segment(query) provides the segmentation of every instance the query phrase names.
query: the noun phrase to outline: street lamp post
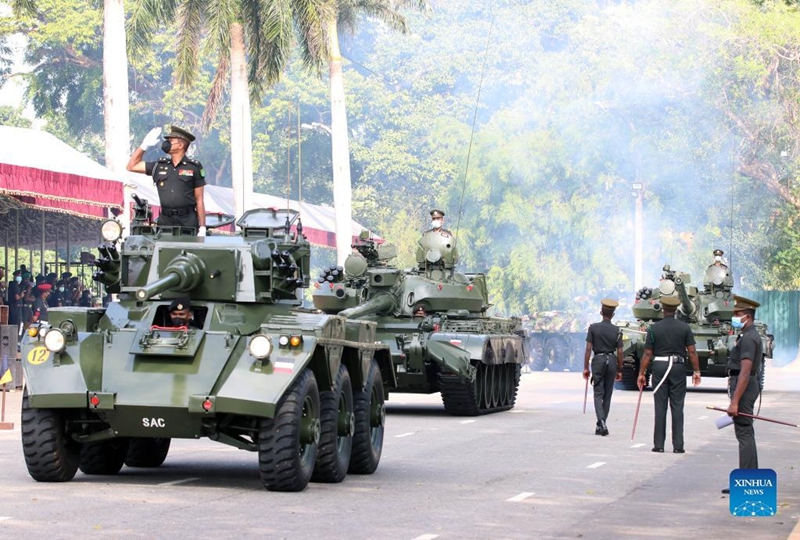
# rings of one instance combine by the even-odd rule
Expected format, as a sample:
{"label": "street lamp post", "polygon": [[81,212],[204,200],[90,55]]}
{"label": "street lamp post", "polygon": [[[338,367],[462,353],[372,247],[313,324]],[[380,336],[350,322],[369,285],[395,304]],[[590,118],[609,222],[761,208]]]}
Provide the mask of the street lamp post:
{"label": "street lamp post", "polygon": [[631,194],[636,198],[635,205],[634,232],[634,288],[637,292],[643,285],[643,206],[644,184],[640,182],[633,182],[631,185]]}

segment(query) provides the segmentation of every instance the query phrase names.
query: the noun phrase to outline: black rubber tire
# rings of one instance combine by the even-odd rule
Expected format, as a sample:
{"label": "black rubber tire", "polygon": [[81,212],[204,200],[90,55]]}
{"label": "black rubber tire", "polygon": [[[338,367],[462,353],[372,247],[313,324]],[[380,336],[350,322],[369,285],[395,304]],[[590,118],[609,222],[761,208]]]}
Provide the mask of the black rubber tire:
{"label": "black rubber tire", "polygon": [[548,338],[544,346],[543,355],[546,366],[550,372],[563,372],[567,365],[567,348],[562,338],[560,337]]}
{"label": "black rubber tire", "polygon": [[108,440],[86,443],[82,445],[79,466],[80,470],[85,474],[92,475],[115,475],[120,471],[125,461],[126,455],[128,451],[128,440],[124,438],[117,438]]}
{"label": "black rubber tire", "polygon": [[381,456],[384,437],[385,411],[385,397],[382,377],[377,362],[373,359],[368,370],[365,387],[361,390],[354,393],[355,429],[353,440],[352,452],[348,472],[354,474],[371,474],[377,469]]}
{"label": "black rubber tire", "polygon": [[161,466],[165,460],[168,454],[171,442],[171,438],[134,438],[130,440],[128,450],[125,459],[125,463],[128,467],[145,468],[155,468]]}
{"label": "black rubber tire", "polygon": [[542,371],[547,365],[546,358],[544,352],[544,339],[540,336],[532,336],[529,342],[529,346],[531,353],[531,359],[530,366],[533,371]]}
{"label": "black rubber tire", "polygon": [[64,413],[58,410],[30,408],[27,391],[26,389],[22,399],[21,422],[21,437],[24,457],[29,474],[35,480],[41,482],[61,482],[70,481],[75,475],[78,469],[81,450],[80,444],[70,438],[65,430],[65,424]]}
{"label": "black rubber tire", "polygon": [[638,390],[637,377],[638,379],[638,366],[639,364],[633,357],[629,356],[624,359],[622,371],[622,380],[615,383],[615,387],[624,390]]}
{"label": "black rubber tire", "polygon": [[350,463],[355,425],[352,383],[346,366],[340,365],[333,390],[320,393],[320,405],[321,431],[316,463],[311,481],[315,482],[338,483],[344,480]]}
{"label": "black rubber tire", "polygon": [[278,404],[274,419],[262,418],[259,423],[258,449],[260,474],[263,485],[270,491],[297,492],[305,489],[314,470],[319,442],[320,432],[320,401],[317,384],[313,372],[306,368],[298,377]]}

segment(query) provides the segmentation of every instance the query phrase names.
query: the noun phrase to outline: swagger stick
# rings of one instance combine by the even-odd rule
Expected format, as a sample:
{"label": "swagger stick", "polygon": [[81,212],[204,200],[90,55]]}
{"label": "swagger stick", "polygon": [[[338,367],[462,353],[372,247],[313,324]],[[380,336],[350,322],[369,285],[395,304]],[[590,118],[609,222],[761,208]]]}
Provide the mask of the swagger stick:
{"label": "swagger stick", "polygon": [[[778,424],[785,425],[793,427],[800,427],[800,425],[792,423],[769,418],[757,415],[740,412],[739,411],[738,415],[759,420],[761,420]],[[719,411],[723,412],[727,412],[727,409],[717,407],[707,406],[707,409]]]}
{"label": "swagger stick", "polygon": [[641,401],[644,387],[643,386],[640,390],[637,402],[634,419],[631,437],[631,442],[635,441],[634,440],[635,433]]}
{"label": "swagger stick", "polygon": [[588,392],[589,380],[590,379],[586,378],[585,392],[583,408],[583,413],[585,416],[588,396]]}

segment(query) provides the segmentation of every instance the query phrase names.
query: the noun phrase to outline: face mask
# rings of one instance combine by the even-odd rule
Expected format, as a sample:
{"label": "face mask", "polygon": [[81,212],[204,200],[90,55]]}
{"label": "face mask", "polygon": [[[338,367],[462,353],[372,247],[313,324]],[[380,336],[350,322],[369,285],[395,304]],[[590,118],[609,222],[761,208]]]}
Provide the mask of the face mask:
{"label": "face mask", "polygon": [[740,317],[736,317],[736,316],[732,318],[731,323],[733,328],[738,329],[742,328],[744,325],[743,317],[739,316]]}
{"label": "face mask", "polygon": [[436,220],[432,220],[431,225],[432,228],[440,228],[442,225],[442,221],[437,219]]}
{"label": "face mask", "polygon": [[721,256],[715,256],[714,260],[717,262],[721,262]]}
{"label": "face mask", "polygon": [[172,326],[177,327],[184,326],[188,326],[188,319],[184,318],[176,317],[172,317],[171,320]]}
{"label": "face mask", "polygon": [[16,283],[21,283],[22,279],[21,276],[17,276],[14,278]]}
{"label": "face mask", "polygon": [[161,144],[161,148],[163,152],[169,154],[169,153],[171,149],[172,145],[169,139],[165,139]]}
{"label": "face mask", "polygon": [[63,286],[58,288],[59,292],[64,292],[65,288]]}

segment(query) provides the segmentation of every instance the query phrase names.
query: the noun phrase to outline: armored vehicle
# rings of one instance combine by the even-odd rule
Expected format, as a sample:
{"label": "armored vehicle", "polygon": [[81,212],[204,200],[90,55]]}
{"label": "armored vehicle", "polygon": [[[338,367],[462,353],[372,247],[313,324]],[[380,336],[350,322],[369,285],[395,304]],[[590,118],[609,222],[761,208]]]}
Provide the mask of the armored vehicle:
{"label": "armored vehicle", "polygon": [[[731,325],[733,314],[733,280],[728,267],[717,260],[705,271],[702,290],[692,285],[690,275],[671,269],[668,264],[663,267],[662,277],[657,288],[644,287],[637,292],[636,301],[632,309],[636,321],[620,321],[616,323],[622,331],[624,359],[621,387],[627,389],[636,389],[640,362],[644,352],[645,336],[649,327],[663,317],[660,299],[666,296],[678,297],[681,302],[675,317],[689,324],[694,334],[702,377],[727,377],[726,366],[730,349],[735,345],[736,334]],[[756,321],[756,326],[762,338],[765,358],[772,358],[774,338],[768,332],[765,324]],[[763,388],[764,372],[763,366],[760,375]]]}
{"label": "armored vehicle", "polygon": [[441,393],[445,410],[452,415],[470,416],[511,409],[514,405],[519,383],[521,366],[527,359],[525,339],[520,320],[486,316],[489,304],[484,274],[463,274],[455,270],[456,255],[453,236],[446,230],[429,230],[421,238],[416,268],[401,270],[388,264],[397,253],[393,246],[379,244],[363,234],[343,267],[326,269],[315,284],[313,295],[314,306],[326,313],[337,314],[351,320],[371,321],[377,324],[377,339],[390,348],[393,367],[397,380],[397,387],[386,391],[413,393]]}
{"label": "armored vehicle", "polygon": [[[36,481],[69,481],[76,473],[114,475],[123,467],[159,467],[167,456],[171,439],[206,438],[258,454],[261,481],[269,491],[301,491],[311,481],[340,482],[347,473],[373,473],[381,458],[384,424],[384,388],[393,388],[395,379],[387,346],[376,342],[376,323],[302,310],[298,292],[309,284],[310,250],[296,210],[252,209],[238,219],[238,232],[222,235],[219,228],[234,221],[208,218],[209,236],[197,238],[195,229],[151,226],[149,204],[138,199],[132,234],[119,244],[122,228],[117,221],[104,222],[96,279],[119,297],[105,309],[51,308],[48,322],[31,326],[21,347],[27,385],[22,408],[22,443],[28,471]],[[187,295],[192,321],[176,326],[169,316],[170,303]]]}
{"label": "armored vehicle", "polygon": [[529,334],[531,369],[540,371],[546,369],[550,371],[583,371],[583,358],[586,342],[586,334],[589,326],[592,322],[586,313],[577,311],[542,311],[531,314],[527,328]]}

